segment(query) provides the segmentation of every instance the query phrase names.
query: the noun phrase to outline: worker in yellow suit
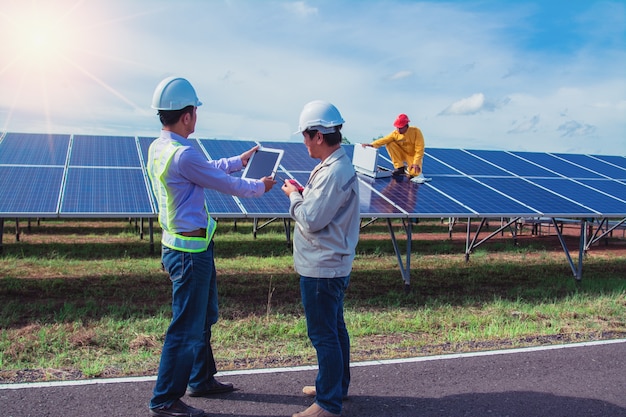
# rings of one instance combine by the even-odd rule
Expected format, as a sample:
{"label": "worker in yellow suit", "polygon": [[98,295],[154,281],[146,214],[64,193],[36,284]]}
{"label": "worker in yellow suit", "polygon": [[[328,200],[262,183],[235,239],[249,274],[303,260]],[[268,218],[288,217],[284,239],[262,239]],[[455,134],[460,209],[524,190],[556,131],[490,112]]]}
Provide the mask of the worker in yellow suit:
{"label": "worker in yellow suit", "polygon": [[362,145],[377,148],[385,146],[392,160],[394,167],[393,176],[408,175],[412,177],[420,176],[422,172],[422,167],[425,147],[423,135],[419,128],[409,125],[410,120],[406,114],[400,114],[396,119],[393,124],[396,129],[385,137],[376,140],[369,144]]}

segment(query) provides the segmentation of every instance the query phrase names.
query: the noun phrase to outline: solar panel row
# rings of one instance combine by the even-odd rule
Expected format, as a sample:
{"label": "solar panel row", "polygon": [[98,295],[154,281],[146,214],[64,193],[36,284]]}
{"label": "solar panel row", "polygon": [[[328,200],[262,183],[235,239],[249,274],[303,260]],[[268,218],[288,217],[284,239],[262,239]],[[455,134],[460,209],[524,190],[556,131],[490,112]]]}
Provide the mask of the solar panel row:
{"label": "solar panel row", "polygon": [[[424,160],[424,170],[431,182],[419,185],[404,179],[388,177],[374,180],[360,174],[361,217],[405,218],[426,217],[538,217],[601,218],[626,216],[626,158],[618,156],[428,148]],[[149,137],[6,133],[0,137],[0,217],[133,217],[152,218],[157,214],[145,168],[148,148],[153,139]],[[213,216],[239,218],[288,217],[288,201],[277,186],[261,198],[249,199],[231,197],[212,190],[206,190],[207,204]],[[305,185],[309,173],[318,161],[310,158],[302,143],[262,142],[263,146],[283,149],[285,153],[278,175],[283,178],[294,178]],[[197,148],[211,159],[238,155],[258,143],[251,141],[196,139]],[[388,153],[381,147],[382,160],[386,168],[392,168]],[[352,156],[353,145],[346,145],[345,150]]]}

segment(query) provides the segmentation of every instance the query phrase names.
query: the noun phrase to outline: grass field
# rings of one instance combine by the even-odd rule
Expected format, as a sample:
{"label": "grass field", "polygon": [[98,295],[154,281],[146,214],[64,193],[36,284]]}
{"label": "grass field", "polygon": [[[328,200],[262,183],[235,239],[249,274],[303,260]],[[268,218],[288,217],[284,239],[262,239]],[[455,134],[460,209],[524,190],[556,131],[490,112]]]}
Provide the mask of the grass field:
{"label": "grass field", "polygon": [[[498,236],[483,245],[465,262],[465,225],[461,225],[450,239],[445,225],[438,221],[421,221],[414,228],[411,268],[411,291],[406,294],[386,225],[381,220],[363,229],[349,289],[346,296],[346,318],[352,342],[353,361],[406,357],[626,337],[626,240],[616,237],[591,249],[584,259],[583,280],[575,281],[556,236],[532,236],[527,230],[515,244],[509,236]],[[139,238],[135,224],[120,220],[82,220],[46,220],[23,227],[19,242],[15,240],[15,223],[5,222],[0,270],[0,382],[32,381],[155,374],[165,331],[169,323],[171,286],[167,275],[160,270],[159,233],[155,233],[156,253],[150,253],[148,240]],[[270,223],[253,238],[251,222],[221,220],[215,241],[220,299],[221,317],[213,332],[213,343],[219,370],[315,364],[315,355],[306,335],[298,282],[282,222]],[[577,249],[577,239],[568,242]],[[397,236],[403,237],[398,223]]]}

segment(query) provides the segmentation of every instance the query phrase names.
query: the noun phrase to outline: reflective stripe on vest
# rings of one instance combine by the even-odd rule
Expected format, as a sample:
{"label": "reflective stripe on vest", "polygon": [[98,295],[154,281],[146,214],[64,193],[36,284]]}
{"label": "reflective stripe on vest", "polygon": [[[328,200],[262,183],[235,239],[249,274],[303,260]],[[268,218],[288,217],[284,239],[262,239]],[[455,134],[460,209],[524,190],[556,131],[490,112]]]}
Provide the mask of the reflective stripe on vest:
{"label": "reflective stripe on vest", "polygon": [[163,245],[172,249],[187,252],[201,252],[207,249],[216,229],[216,222],[210,215],[205,204],[205,208],[208,219],[207,233],[205,237],[189,237],[174,233],[168,231],[175,228],[175,223],[176,213],[172,193],[168,192],[165,178],[169,167],[176,153],[182,145],[177,142],[172,142],[164,147],[159,154],[156,154],[155,145],[150,144],[147,171],[153,187],[159,210],[159,223],[162,229],[162,237],[161,241]]}

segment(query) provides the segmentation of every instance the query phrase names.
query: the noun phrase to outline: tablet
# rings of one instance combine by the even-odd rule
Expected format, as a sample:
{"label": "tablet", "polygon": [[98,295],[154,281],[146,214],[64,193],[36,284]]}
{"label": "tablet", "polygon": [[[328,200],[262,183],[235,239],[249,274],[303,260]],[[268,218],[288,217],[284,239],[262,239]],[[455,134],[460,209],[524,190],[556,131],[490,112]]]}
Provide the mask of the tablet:
{"label": "tablet", "polygon": [[277,171],[285,150],[279,149],[267,148],[261,147],[250,158],[246,166],[242,176],[243,178],[260,179],[266,176],[272,176],[272,178]]}

